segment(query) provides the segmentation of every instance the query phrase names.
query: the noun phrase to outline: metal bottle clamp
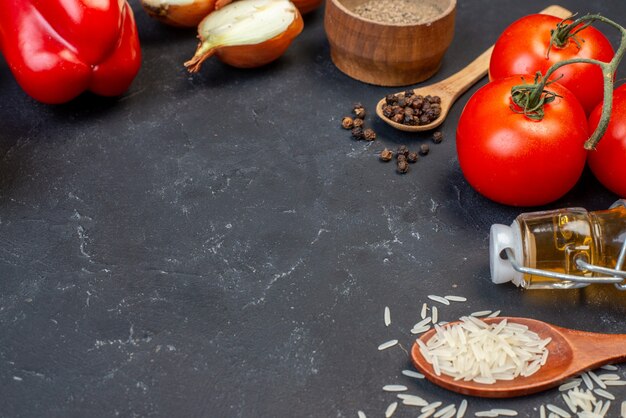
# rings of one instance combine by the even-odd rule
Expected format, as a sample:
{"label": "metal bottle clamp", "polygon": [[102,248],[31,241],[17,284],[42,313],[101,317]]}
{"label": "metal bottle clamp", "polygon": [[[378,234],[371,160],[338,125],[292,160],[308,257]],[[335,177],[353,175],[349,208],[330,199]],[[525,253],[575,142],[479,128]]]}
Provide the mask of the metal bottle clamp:
{"label": "metal bottle clamp", "polygon": [[[540,269],[525,267],[519,264],[510,248],[505,249],[506,255],[514,270],[521,273],[546,277],[576,283],[568,288],[577,288],[596,283],[613,283],[618,290],[626,291],[626,271],[622,269],[626,260],[626,239],[623,243],[614,269],[595,265],[587,262],[581,258],[575,260],[576,266],[581,270],[585,270],[600,274],[607,276],[593,277],[576,276],[569,274],[552,272]],[[620,206],[626,206],[626,200],[622,199],[613,204],[610,209]]]}

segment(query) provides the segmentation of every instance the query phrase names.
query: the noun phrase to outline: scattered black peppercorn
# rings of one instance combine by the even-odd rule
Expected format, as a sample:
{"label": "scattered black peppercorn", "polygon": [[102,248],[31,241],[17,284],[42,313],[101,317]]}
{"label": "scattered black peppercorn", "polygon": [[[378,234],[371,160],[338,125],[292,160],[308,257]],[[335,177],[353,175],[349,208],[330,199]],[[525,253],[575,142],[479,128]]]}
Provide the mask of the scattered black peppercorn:
{"label": "scattered black peppercorn", "polygon": [[383,161],[390,161],[393,157],[393,151],[390,150],[386,148],[380,153],[380,159]]}
{"label": "scattered black peppercorn", "polygon": [[422,144],[420,145],[419,154],[424,156],[428,154],[429,152],[429,148],[428,144]]}
{"label": "scattered black peppercorn", "polygon": [[406,161],[408,157],[403,154],[397,154],[396,157],[398,162],[402,161]]}
{"label": "scattered black peppercorn", "polygon": [[355,120],[354,118],[353,125],[355,127],[363,127],[364,123],[363,119],[357,118]]}
{"label": "scattered black peppercorn", "polygon": [[354,122],[352,118],[350,117],[344,117],[342,120],[342,127],[345,129],[352,129],[354,126]]}
{"label": "scattered black peppercorn", "polygon": [[402,155],[405,157],[407,157],[409,153],[409,151],[407,147],[405,145],[401,145],[397,150],[398,156]]}
{"label": "scattered black peppercorn", "polygon": [[432,139],[434,143],[438,144],[442,142],[443,138],[443,134],[441,131],[437,131],[433,133]]}
{"label": "scattered black peppercorn", "polygon": [[403,174],[405,174],[409,169],[409,165],[407,161],[405,160],[399,160],[397,164],[397,169],[398,173]]}
{"label": "scattered black peppercorn", "polygon": [[360,119],[364,119],[366,114],[365,109],[366,108],[360,107],[356,107],[355,105],[354,112],[355,116]]}
{"label": "scattered black peppercorn", "polygon": [[364,138],[364,132],[362,128],[360,127],[356,127],[352,129],[351,134],[353,138],[359,140]]}
{"label": "scattered black peppercorn", "polygon": [[368,141],[372,141],[376,139],[376,134],[374,130],[370,128],[368,128],[363,131],[363,133],[364,139]]}
{"label": "scattered black peppercorn", "polygon": [[418,158],[418,154],[415,152],[410,152],[407,157],[407,161],[410,163],[414,163],[417,162]]}

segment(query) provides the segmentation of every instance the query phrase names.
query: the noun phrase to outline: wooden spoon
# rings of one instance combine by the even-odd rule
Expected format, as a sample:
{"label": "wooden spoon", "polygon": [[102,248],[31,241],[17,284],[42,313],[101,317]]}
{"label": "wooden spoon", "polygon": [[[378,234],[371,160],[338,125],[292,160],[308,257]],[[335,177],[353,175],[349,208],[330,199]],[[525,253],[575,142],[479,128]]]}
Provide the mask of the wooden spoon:
{"label": "wooden spoon", "polygon": [[[549,353],[548,359],[545,365],[532,375],[527,377],[518,377],[512,380],[499,380],[492,384],[483,384],[472,381],[456,381],[451,377],[443,374],[437,375],[432,367],[423,356],[417,343],[413,345],[411,355],[414,366],[430,381],[447,389],[467,395],[492,398],[503,398],[527,395],[554,387],[562,383],[566,380],[585,371],[597,368],[606,364],[622,362],[626,360],[626,334],[601,334],[568,329],[559,327],[533,319],[509,317],[507,322],[521,324],[528,326],[529,330],[537,333],[542,340],[551,336],[552,340],[547,346]],[[436,331],[432,329],[422,335],[420,339],[425,343],[433,336]],[[498,323],[506,317],[480,318],[487,323]]]}
{"label": "wooden spoon", "polygon": [[[383,115],[382,109],[385,102],[385,97],[377,103],[376,110],[377,115],[385,122],[397,129],[408,132],[416,132],[430,130],[439,126],[445,119],[449,111],[453,104],[464,92],[487,74],[490,60],[493,49],[493,45],[464,68],[451,76],[441,81],[431,85],[414,89],[415,94],[424,96],[428,95],[441,97],[441,113],[439,117],[431,123],[423,125],[406,125],[395,122]],[[573,14],[570,11],[558,5],[552,5],[541,11],[542,14],[548,14],[565,19]],[[396,94],[403,94],[402,91]]]}

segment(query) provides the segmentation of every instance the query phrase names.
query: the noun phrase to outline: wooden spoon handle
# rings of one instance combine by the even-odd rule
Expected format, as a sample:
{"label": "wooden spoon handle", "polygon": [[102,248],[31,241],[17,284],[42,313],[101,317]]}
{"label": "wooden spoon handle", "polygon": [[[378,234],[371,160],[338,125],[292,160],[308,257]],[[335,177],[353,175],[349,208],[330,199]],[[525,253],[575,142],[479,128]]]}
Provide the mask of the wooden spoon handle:
{"label": "wooden spoon handle", "polygon": [[573,358],[569,369],[593,369],[605,364],[622,362],[626,360],[626,334],[602,334],[559,328],[559,331],[564,335],[570,343],[573,351]]}
{"label": "wooden spoon handle", "polygon": [[[492,52],[494,47],[493,45],[485,51],[463,69],[437,84],[440,84],[441,88],[450,94],[452,103],[470,87],[487,74]],[[550,5],[539,13],[552,15],[564,19],[572,15],[570,11],[558,5]]]}

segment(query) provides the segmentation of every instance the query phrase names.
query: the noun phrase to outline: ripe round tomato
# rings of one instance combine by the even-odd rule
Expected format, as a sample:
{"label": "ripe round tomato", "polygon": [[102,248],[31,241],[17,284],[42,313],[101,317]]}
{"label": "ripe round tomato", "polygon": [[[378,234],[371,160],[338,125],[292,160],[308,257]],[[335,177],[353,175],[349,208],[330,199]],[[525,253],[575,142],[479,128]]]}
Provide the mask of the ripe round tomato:
{"label": "ripe round tomato", "polygon": [[[561,96],[544,106],[544,117],[540,120],[533,120],[522,114],[515,112],[512,108],[511,88],[522,83],[522,76],[513,76],[508,78],[492,81],[477,91],[470,99],[463,110],[458,125],[456,139],[458,158],[462,172],[471,186],[484,196],[500,203],[517,206],[532,206],[545,204],[560,198],[575,185],[583,170],[586,159],[585,141],[588,137],[588,125],[583,108],[571,92],[557,83],[550,84],[546,89]],[[533,76],[525,76],[524,81],[532,80]]]}
{"label": "ripe round tomato", "polygon": [[[607,62],[613,58],[614,54],[613,48],[607,38],[599,31],[592,27],[588,27],[577,34],[579,46],[571,37],[566,45],[562,48],[552,45],[547,59],[548,49],[550,44],[551,30],[556,28],[561,19],[550,15],[536,14],[521,18],[510,25],[501,35],[495,45],[491,58],[488,77],[492,80],[518,74],[534,74],[538,71],[545,75],[547,71],[554,63],[573,58],[589,58]],[[563,66],[551,77],[574,93],[581,103],[587,114],[603,99],[603,79],[602,72],[599,66],[592,64],[578,63]]]}
{"label": "ripe round tomato", "polygon": [[[588,152],[588,160],[590,169],[598,180],[607,188],[621,197],[626,199],[626,85],[623,85],[614,90],[612,113],[607,130],[597,145],[596,150]],[[601,114],[601,103],[591,114],[589,120],[590,133],[597,127]]]}

